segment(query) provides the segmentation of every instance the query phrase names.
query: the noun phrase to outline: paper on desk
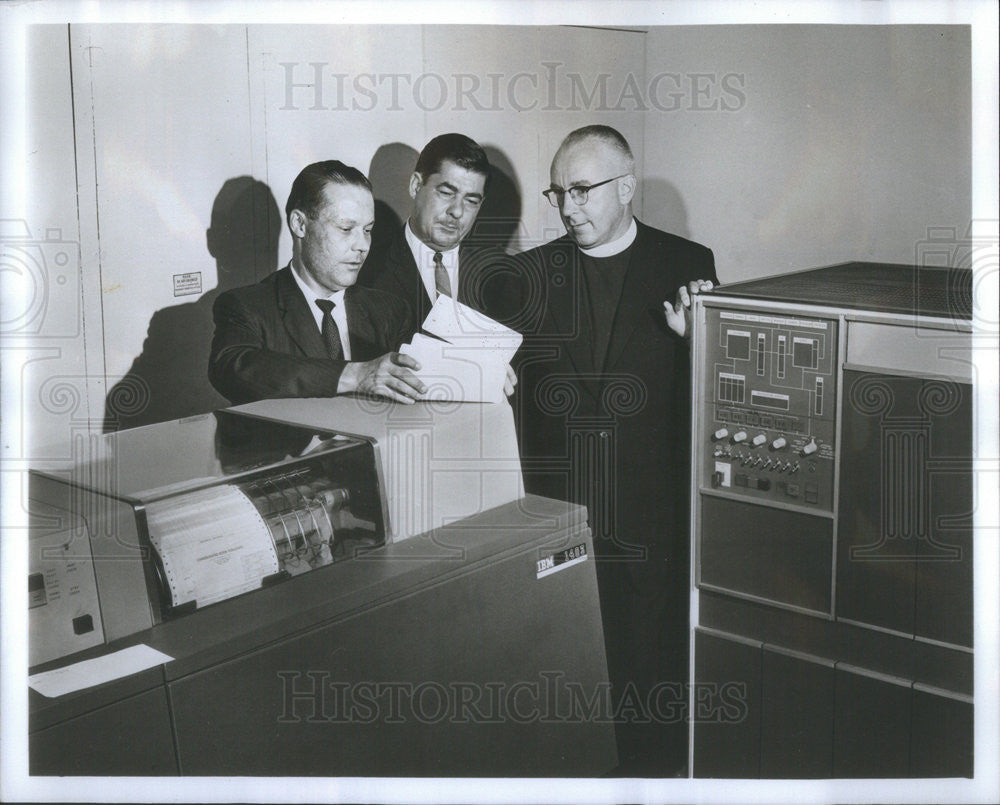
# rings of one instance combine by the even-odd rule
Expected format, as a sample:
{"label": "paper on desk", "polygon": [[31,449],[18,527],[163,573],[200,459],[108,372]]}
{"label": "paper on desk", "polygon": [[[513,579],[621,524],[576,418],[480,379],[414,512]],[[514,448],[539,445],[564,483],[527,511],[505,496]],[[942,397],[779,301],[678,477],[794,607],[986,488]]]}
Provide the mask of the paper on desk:
{"label": "paper on desk", "polygon": [[522,335],[472,308],[445,295],[440,295],[422,324],[422,329],[453,344],[479,348],[492,355],[505,364],[509,364],[520,345],[523,339]]}
{"label": "paper on desk", "polygon": [[452,344],[417,333],[410,344],[403,345],[399,351],[416,359],[422,368],[415,373],[428,387],[428,391],[417,399],[474,402],[501,402],[504,398],[504,384],[506,377],[506,361],[491,350],[472,345]]}
{"label": "paper on desk", "polygon": [[140,644],[97,658],[83,661],[57,669],[36,674],[28,678],[28,685],[44,696],[53,698],[127,676],[172,660],[174,658],[144,644]]}

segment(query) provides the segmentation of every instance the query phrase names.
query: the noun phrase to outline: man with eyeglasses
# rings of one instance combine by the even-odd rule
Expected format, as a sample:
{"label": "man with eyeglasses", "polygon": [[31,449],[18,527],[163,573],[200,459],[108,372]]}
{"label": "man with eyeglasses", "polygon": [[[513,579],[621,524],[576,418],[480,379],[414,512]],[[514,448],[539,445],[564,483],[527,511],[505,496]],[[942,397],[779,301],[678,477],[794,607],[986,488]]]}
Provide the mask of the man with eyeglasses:
{"label": "man with eyeglasses", "polygon": [[554,156],[546,199],[559,210],[567,235],[519,256],[523,277],[522,308],[538,311],[519,355],[519,392],[516,406],[526,491],[587,504],[593,536],[618,743],[621,776],[668,776],[686,773],[687,731],[689,532],[687,498],[690,427],[689,346],[691,297],[717,282],[712,251],[698,244],[641,224],[633,216],[631,203],[637,187],[633,154],[623,135],[608,126],[588,126],[569,133]]}

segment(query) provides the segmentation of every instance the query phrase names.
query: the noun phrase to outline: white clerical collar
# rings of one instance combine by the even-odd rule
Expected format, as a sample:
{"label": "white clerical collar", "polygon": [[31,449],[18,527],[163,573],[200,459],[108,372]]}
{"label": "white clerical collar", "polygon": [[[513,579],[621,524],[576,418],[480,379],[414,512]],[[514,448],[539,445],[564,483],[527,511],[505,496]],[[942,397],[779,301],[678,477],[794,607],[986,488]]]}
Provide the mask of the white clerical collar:
{"label": "white clerical collar", "polygon": [[[415,235],[408,220],[404,228],[405,238],[413,254],[418,267],[422,269],[429,267],[433,270],[433,256],[437,250],[430,247]],[[450,270],[458,266],[458,247],[457,245],[448,250],[441,252],[443,265]]]}
{"label": "white clerical collar", "polygon": [[590,249],[580,248],[586,255],[596,258],[602,258],[616,255],[624,251],[631,246],[637,235],[637,227],[635,219],[633,217],[626,232],[618,238],[610,242],[596,246]]}

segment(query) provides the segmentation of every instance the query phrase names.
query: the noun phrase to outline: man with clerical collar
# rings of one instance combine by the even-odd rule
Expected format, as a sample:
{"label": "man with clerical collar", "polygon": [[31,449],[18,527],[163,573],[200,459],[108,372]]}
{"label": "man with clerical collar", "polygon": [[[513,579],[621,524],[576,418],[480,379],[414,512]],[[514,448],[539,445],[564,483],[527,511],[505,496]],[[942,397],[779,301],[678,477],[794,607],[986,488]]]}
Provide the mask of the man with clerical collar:
{"label": "man with clerical collar", "polygon": [[359,170],[330,159],[307,166],[294,180],[286,206],[286,219],[292,238],[293,252],[290,264],[253,285],[227,291],[218,297],[213,307],[215,330],[209,363],[209,378],[215,388],[234,404],[279,397],[328,397],[351,392],[376,394],[409,404],[427,389],[411,370],[420,369],[414,358],[395,352],[412,331],[412,314],[403,300],[384,292],[354,285],[369,250],[374,219],[374,203],[370,182]]}
{"label": "man with clerical collar", "polygon": [[689,368],[690,299],[717,281],[712,252],[703,246],[645,225],[633,218],[632,202],[637,186],[633,154],[623,135],[608,126],[588,126],[570,133],[558,148],[544,195],[558,211],[568,234],[519,256],[522,276],[521,305],[530,324],[518,357],[520,389],[515,403],[526,491],[586,504],[593,536],[613,702],[620,717],[616,726],[621,776],[666,776],[686,774],[688,653],[689,535],[687,496],[690,433]]}

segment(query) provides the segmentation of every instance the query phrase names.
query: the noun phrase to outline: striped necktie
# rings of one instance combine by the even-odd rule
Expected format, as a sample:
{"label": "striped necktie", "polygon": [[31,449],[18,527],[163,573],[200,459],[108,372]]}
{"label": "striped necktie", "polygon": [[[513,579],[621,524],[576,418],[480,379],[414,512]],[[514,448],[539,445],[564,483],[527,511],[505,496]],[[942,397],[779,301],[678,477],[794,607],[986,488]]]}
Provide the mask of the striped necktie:
{"label": "striped necktie", "polygon": [[435,251],[433,259],[435,270],[435,285],[438,295],[452,296],[452,292],[450,280],[448,272],[443,263],[443,256],[441,252]]}
{"label": "striped necktie", "polygon": [[330,358],[336,360],[343,359],[343,351],[339,328],[332,315],[332,311],[336,304],[331,299],[316,299],[315,304],[323,311],[322,328],[322,337]]}

